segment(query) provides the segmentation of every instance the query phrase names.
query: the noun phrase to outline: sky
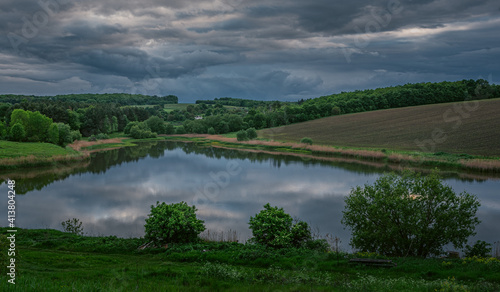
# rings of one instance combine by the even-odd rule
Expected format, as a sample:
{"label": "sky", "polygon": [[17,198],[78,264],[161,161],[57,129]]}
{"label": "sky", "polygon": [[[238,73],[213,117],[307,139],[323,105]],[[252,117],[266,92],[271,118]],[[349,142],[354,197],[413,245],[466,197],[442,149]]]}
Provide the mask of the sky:
{"label": "sky", "polygon": [[177,95],[180,102],[193,102],[198,99],[210,99],[222,97],[293,101],[347,91],[423,82],[435,82],[482,78],[496,84],[500,78],[500,2],[496,0],[358,0],[345,1],[331,0],[252,0],[139,0],[2,0],[0,8],[0,94],[19,94],[50,95],[80,93],[134,93],[152,95]]}

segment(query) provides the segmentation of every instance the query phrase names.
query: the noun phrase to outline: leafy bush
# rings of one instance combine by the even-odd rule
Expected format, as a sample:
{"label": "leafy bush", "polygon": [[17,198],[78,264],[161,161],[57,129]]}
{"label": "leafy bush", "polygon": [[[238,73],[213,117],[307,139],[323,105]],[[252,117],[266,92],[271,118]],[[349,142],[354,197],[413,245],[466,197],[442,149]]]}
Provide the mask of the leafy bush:
{"label": "leafy bush", "polygon": [[184,126],[182,125],[178,127],[177,128],[175,131],[176,134],[186,134],[186,131]]}
{"label": "leafy bush", "polygon": [[88,140],[93,142],[97,141],[97,139],[95,135],[91,135]]}
{"label": "leafy bush", "polygon": [[465,250],[464,248],[464,253],[466,257],[476,257],[485,258],[490,256],[492,245],[484,241],[479,240],[472,246],[466,245]]}
{"label": "leafy bush", "polygon": [[72,142],[76,140],[80,140],[82,137],[81,133],[79,132],[81,131],[75,130],[70,132],[71,140]]}
{"label": "leafy bush", "polygon": [[236,133],[237,139],[239,141],[246,141],[248,140],[248,136],[246,131],[242,130],[241,130]]}
{"label": "leafy bush", "polygon": [[255,128],[250,128],[246,130],[247,136],[249,140],[253,140],[253,139],[257,138],[257,133]]}
{"label": "leafy bush", "polygon": [[109,136],[107,134],[103,133],[99,133],[96,137],[97,140],[109,139]]}
{"label": "leafy bush", "polygon": [[165,134],[166,132],[166,128],[163,119],[157,116],[151,116],[145,121],[148,127],[151,131],[156,133],[159,134]]}
{"label": "leafy bush", "polygon": [[60,123],[55,124],[57,125],[59,133],[59,138],[58,145],[63,146],[63,147],[70,143],[74,141],[73,139],[72,141],[71,129],[69,125],[68,124]]}
{"label": "leafy bush", "polygon": [[5,124],[6,123],[4,123],[0,121],[0,139],[6,138],[5,137],[7,134],[7,128]]}
{"label": "leafy bush", "polygon": [[172,124],[168,123],[165,126],[165,134],[170,135],[175,133],[175,128]]}
{"label": "leafy bush", "polygon": [[208,128],[208,134],[212,135],[216,134],[215,129],[213,127],[209,127],[211,128]]}
{"label": "leafy bush", "polygon": [[172,204],[161,203],[157,202],[156,206],[151,205],[151,212],[146,219],[145,230],[145,238],[157,245],[163,245],[169,243],[187,243],[196,241],[198,234],[205,230],[204,221],[200,220],[196,218],[196,210],[195,206],[188,206],[187,203],[183,202]]}
{"label": "leafy bush", "polygon": [[139,125],[140,123],[141,122],[133,121],[131,122],[129,122],[125,127],[123,131],[125,135],[129,135],[132,127],[136,125]]}
{"label": "leafy bush", "polygon": [[301,139],[300,142],[300,143],[312,145],[313,143],[312,139],[307,137],[305,137]]}
{"label": "leafy bush", "polygon": [[19,123],[17,123],[13,125],[10,130],[10,136],[13,141],[22,141],[25,139],[26,135],[26,133],[23,125]]}
{"label": "leafy bush", "polygon": [[154,138],[157,136],[156,133],[151,132],[149,129],[141,129],[141,125],[139,124],[140,125],[135,125],[131,128],[130,132],[130,136],[135,139],[139,139]]}
{"label": "leafy bush", "polygon": [[443,253],[443,246],[451,243],[457,248],[461,248],[467,241],[468,237],[475,234],[475,226],[480,222],[476,216],[477,209],[481,205],[476,197],[465,192],[458,195],[448,185],[443,185],[437,172],[433,172],[429,175],[423,176],[414,172],[406,171],[400,176],[393,174],[387,174],[381,177],[372,185],[359,186],[351,190],[350,194],[345,199],[346,206],[343,214],[342,223],[352,230],[351,246],[366,252],[373,252],[393,256],[411,256],[426,257],[430,255],[438,255]]}
{"label": "leafy bush", "polygon": [[55,144],[57,145],[59,142],[59,129],[57,125],[58,124],[53,123],[49,128],[48,133],[48,138],[50,143]]}
{"label": "leafy bush", "polygon": [[253,237],[251,240],[257,243],[276,248],[295,247],[302,247],[312,240],[311,232],[307,223],[299,220],[296,224],[292,224],[293,219],[290,215],[284,212],[283,208],[271,207],[268,202],[261,211],[253,217],[250,217],[249,225],[252,231]]}

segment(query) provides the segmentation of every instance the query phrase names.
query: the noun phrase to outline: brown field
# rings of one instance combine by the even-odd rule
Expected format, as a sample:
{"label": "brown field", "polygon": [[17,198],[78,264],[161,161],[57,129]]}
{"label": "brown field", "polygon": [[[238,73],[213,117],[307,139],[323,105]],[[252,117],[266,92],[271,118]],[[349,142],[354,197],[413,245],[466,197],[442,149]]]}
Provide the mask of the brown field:
{"label": "brown field", "polygon": [[362,147],[395,150],[430,152],[465,153],[473,155],[500,156],[500,99],[472,101],[401,108],[336,116],[280,127],[262,130],[258,131],[259,137],[280,141],[293,142],[297,143],[304,137],[309,137],[316,144],[344,147]]}

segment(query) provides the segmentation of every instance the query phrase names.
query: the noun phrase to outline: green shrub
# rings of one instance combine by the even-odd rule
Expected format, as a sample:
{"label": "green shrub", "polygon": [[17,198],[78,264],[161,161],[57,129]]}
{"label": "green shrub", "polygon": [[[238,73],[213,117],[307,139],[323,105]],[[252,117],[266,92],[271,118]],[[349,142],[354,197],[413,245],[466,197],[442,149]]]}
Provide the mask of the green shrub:
{"label": "green shrub", "polygon": [[246,130],[247,136],[249,140],[253,140],[253,139],[257,138],[257,133],[255,128],[250,128]]}
{"label": "green shrub", "polygon": [[59,138],[58,145],[63,146],[63,147],[72,142],[71,129],[69,125],[68,124],[60,123],[55,124],[57,125],[59,133]]}
{"label": "green shrub", "polygon": [[205,230],[204,221],[200,220],[196,218],[196,210],[195,206],[188,206],[187,203],[183,202],[172,204],[161,203],[157,202],[156,206],[151,205],[151,212],[146,219],[145,230],[145,238],[149,241],[153,242],[157,246],[169,243],[187,243],[196,241],[199,234]]}
{"label": "green shrub", "polygon": [[80,132],[81,131],[75,130],[73,131],[71,131],[70,134],[71,138],[71,142],[75,141],[76,140],[81,140],[82,136]]}
{"label": "green shrub", "polygon": [[186,134],[186,131],[184,126],[182,125],[178,127],[177,128],[175,132],[177,134]]}
{"label": "green shrub", "polygon": [[467,257],[475,257],[473,256],[484,258],[489,257],[492,249],[490,244],[484,241],[479,240],[472,246],[466,245],[466,246],[464,250],[464,255]]}
{"label": "green shrub", "polygon": [[215,129],[213,127],[209,127],[211,128],[208,128],[208,134],[212,135],[216,134]]}
{"label": "green shrub", "polygon": [[239,141],[246,141],[248,140],[248,136],[246,131],[242,130],[241,130],[236,133],[237,139]]}
{"label": "green shrub", "polygon": [[251,241],[268,246],[276,248],[297,247],[305,247],[307,243],[312,240],[310,229],[306,222],[300,221],[295,224],[292,224],[293,219],[290,215],[284,212],[283,208],[271,207],[268,202],[261,211],[253,217],[250,217],[249,225],[253,235]]}
{"label": "green shrub", "polygon": [[175,128],[172,124],[168,123],[165,126],[165,134],[170,135],[175,133]]}
{"label": "green shrub", "polygon": [[59,142],[59,129],[57,125],[57,124],[54,123],[50,125],[48,132],[48,141],[53,144],[56,144],[56,146]]}
{"label": "green shrub", "polygon": [[13,141],[22,141],[25,139],[26,135],[26,133],[23,125],[19,123],[17,123],[13,125],[10,130],[10,136]]}
{"label": "green shrub", "polygon": [[5,137],[7,134],[7,129],[6,125],[2,122],[0,120],[0,139],[6,138]]}
{"label": "green shrub", "polygon": [[107,134],[103,133],[99,133],[96,137],[97,140],[100,140],[109,139],[109,136]]}
{"label": "green shrub", "polygon": [[312,139],[307,137],[305,137],[301,139],[300,142],[300,143],[312,145],[313,143]]}
{"label": "green shrub", "polygon": [[125,127],[123,131],[125,135],[129,135],[132,127],[136,125],[139,125],[140,122],[134,121],[130,122],[125,126]]}
{"label": "green shrub", "polygon": [[157,116],[152,116],[145,121],[145,122],[150,130],[158,134],[164,134],[166,133],[166,129],[165,124],[163,120]]}

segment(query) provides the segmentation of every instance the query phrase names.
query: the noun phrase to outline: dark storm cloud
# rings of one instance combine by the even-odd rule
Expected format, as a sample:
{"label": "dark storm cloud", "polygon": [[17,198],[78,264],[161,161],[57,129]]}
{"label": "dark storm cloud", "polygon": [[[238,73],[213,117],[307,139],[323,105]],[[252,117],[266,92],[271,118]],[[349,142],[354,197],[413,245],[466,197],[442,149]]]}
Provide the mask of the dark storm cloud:
{"label": "dark storm cloud", "polygon": [[20,0],[2,1],[0,13],[0,57],[1,61],[0,83],[3,93],[56,94],[72,92],[72,87],[84,92],[138,92],[150,78],[159,79],[158,85],[145,94],[176,94],[185,102],[193,101],[202,95],[211,98],[225,96],[285,100],[314,97],[344,90],[371,88],[406,83],[466,79],[492,75],[494,80],[498,80],[500,40],[495,38],[500,21],[500,3],[492,0],[428,0],[424,1],[372,0],[333,1],[329,0],[299,1],[274,0],[270,1],[214,0],[171,1],[151,0],[140,1]]}

